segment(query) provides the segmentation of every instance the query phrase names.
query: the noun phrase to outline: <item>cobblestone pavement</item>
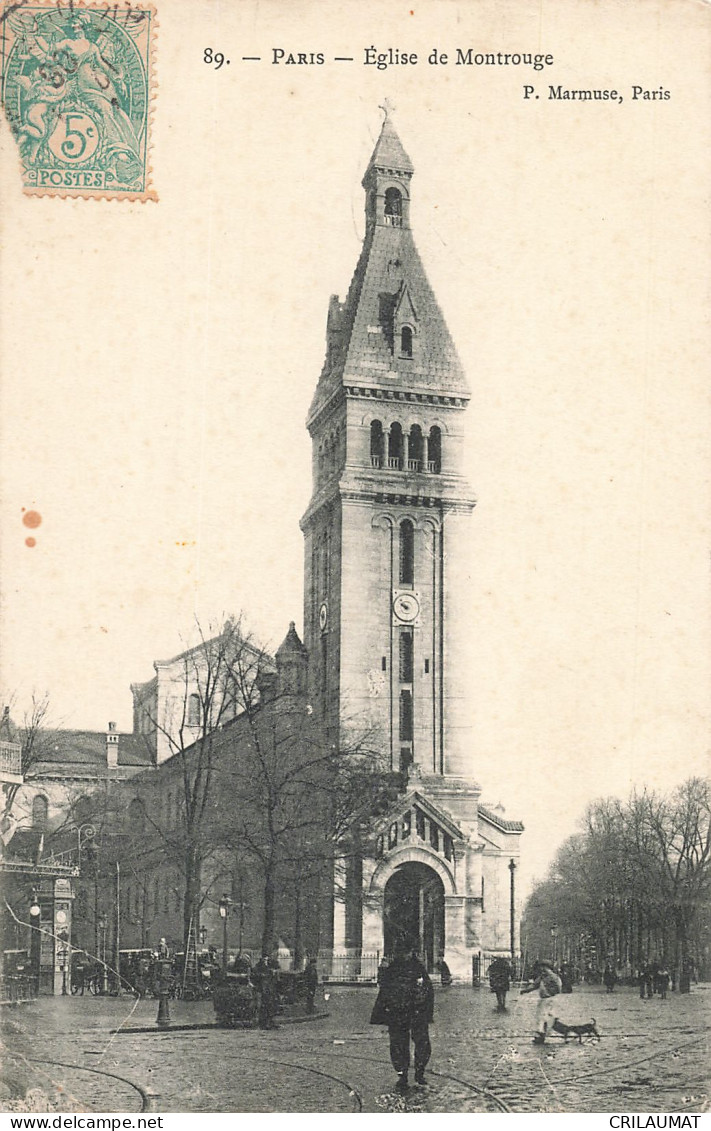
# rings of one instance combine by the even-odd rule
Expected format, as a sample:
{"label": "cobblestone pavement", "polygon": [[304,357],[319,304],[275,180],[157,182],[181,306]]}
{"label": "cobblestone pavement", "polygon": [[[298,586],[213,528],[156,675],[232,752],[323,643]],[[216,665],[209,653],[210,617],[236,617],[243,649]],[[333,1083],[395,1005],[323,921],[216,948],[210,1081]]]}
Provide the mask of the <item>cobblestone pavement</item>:
{"label": "cobblestone pavement", "polygon": [[50,998],[2,1012],[3,1066],[0,1075],[1,1109],[139,1111],[143,1100],[135,1085],[156,1093],[153,1105],[157,1111],[248,1112],[376,1112],[385,1111],[480,1112],[484,1111],[669,1112],[709,1110],[708,1039],[711,1028],[711,986],[698,985],[690,995],[642,1001],[635,990],[619,989],[611,995],[590,987],[559,999],[561,1016],[568,1022],[596,1020],[602,1039],[582,1043],[552,1038],[541,1047],[531,1045],[536,995],[510,995],[508,1012],[496,1014],[491,994],[462,987],[436,991],[436,1020],[431,1031],[433,1053],[426,1091],[413,1090],[404,1099],[394,1094],[386,1030],[368,1025],[375,989],[334,987],[326,1007],[329,1016],[308,1023],[284,1025],[274,1032],[214,1030],[211,1003],[171,1002],[172,1024],[197,1028],[168,1031],[154,1029],[158,1002],[91,998]]}

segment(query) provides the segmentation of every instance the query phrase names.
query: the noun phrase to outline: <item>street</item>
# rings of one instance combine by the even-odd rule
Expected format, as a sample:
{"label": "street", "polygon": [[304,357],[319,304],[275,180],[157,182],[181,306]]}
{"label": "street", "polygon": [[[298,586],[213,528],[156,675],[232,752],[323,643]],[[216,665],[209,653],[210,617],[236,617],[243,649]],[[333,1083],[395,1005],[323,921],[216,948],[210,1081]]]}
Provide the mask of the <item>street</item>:
{"label": "street", "polygon": [[542,1048],[531,1045],[536,996],[511,994],[506,1014],[496,1014],[493,994],[465,987],[437,988],[428,1089],[396,1097],[385,1029],[368,1024],[376,990],[372,987],[331,987],[324,1018],[284,1026],[273,1032],[214,1029],[211,1002],[170,1002],[173,1031],[155,1028],[158,1001],[84,997],[42,998],[32,1005],[3,1009],[3,1058],[1,1110],[212,1112],[353,1112],[412,1111],[435,1112],[697,1112],[709,1110],[708,1047],[711,985],[695,985],[692,994],[642,1001],[634,989],[619,988],[610,995],[601,987],[576,987],[575,994],[561,997],[561,1015],[570,1022],[596,1020],[600,1041],[549,1039]]}

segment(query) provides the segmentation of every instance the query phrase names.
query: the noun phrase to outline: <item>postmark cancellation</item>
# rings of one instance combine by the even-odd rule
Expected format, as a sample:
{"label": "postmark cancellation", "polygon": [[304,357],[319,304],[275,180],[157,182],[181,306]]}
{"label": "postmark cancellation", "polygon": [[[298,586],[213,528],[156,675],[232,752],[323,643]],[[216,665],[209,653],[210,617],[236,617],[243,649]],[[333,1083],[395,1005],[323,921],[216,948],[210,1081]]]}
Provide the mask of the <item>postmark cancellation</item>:
{"label": "postmark cancellation", "polygon": [[8,3],[2,11],[1,74],[3,107],[19,149],[24,193],[36,195],[139,200],[158,199],[150,184],[150,118],[155,91],[153,59],[157,26],[155,9],[148,4],[60,3]]}

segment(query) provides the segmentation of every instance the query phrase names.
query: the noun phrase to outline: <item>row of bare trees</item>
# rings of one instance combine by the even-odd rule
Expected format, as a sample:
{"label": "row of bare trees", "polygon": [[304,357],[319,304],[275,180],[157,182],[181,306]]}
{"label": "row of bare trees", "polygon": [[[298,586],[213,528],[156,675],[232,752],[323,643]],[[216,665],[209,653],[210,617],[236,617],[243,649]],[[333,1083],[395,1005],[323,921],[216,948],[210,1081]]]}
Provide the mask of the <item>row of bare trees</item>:
{"label": "row of bare trees", "polygon": [[597,800],[588,807],[579,833],[568,839],[560,848],[547,878],[534,889],[525,908],[525,930],[530,954],[549,952],[552,943],[559,957],[577,961],[609,962],[633,972],[650,959],[661,958],[678,969],[691,960],[697,968],[708,966],[711,919],[709,900],[711,893],[711,781],[692,777],[667,795],[646,789],[635,790],[626,801],[610,798]]}
{"label": "row of bare trees", "polygon": [[[163,693],[143,703],[143,740],[153,756],[161,749],[160,765],[112,787],[94,790],[91,813],[82,812],[96,833],[83,861],[92,861],[94,884],[98,873],[111,881],[118,860],[124,885],[145,896],[159,874],[164,885],[169,875],[182,910],[184,946],[208,903],[216,904],[221,893],[240,888],[236,900],[243,915],[242,882],[253,895],[250,919],[261,916],[261,947],[271,952],[288,904],[291,921],[289,936],[298,957],[304,920],[318,916],[319,893],[332,890],[335,859],[356,851],[372,820],[393,799],[398,783],[381,766],[374,736],[364,727],[341,728],[338,743],[306,697],[306,655],[293,630],[275,659],[256,644],[239,619],[230,619],[215,632],[198,628],[198,643],[173,662]],[[57,846],[79,821],[70,811],[64,827],[52,839]],[[166,811],[168,796],[175,804]]]}

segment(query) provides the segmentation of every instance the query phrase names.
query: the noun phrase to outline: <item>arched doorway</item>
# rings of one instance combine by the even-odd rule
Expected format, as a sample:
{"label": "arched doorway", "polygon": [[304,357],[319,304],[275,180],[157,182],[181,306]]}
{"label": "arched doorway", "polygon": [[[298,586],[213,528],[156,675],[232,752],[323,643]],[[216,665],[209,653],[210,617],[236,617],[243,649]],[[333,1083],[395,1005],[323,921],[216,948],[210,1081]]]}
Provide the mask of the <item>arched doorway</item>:
{"label": "arched doorway", "polygon": [[419,954],[430,972],[434,968],[444,950],[445,928],[444,897],[444,886],[441,879],[433,869],[420,862],[410,861],[398,866],[385,885],[383,908],[384,949],[386,954],[392,954],[396,941],[402,939]]}

